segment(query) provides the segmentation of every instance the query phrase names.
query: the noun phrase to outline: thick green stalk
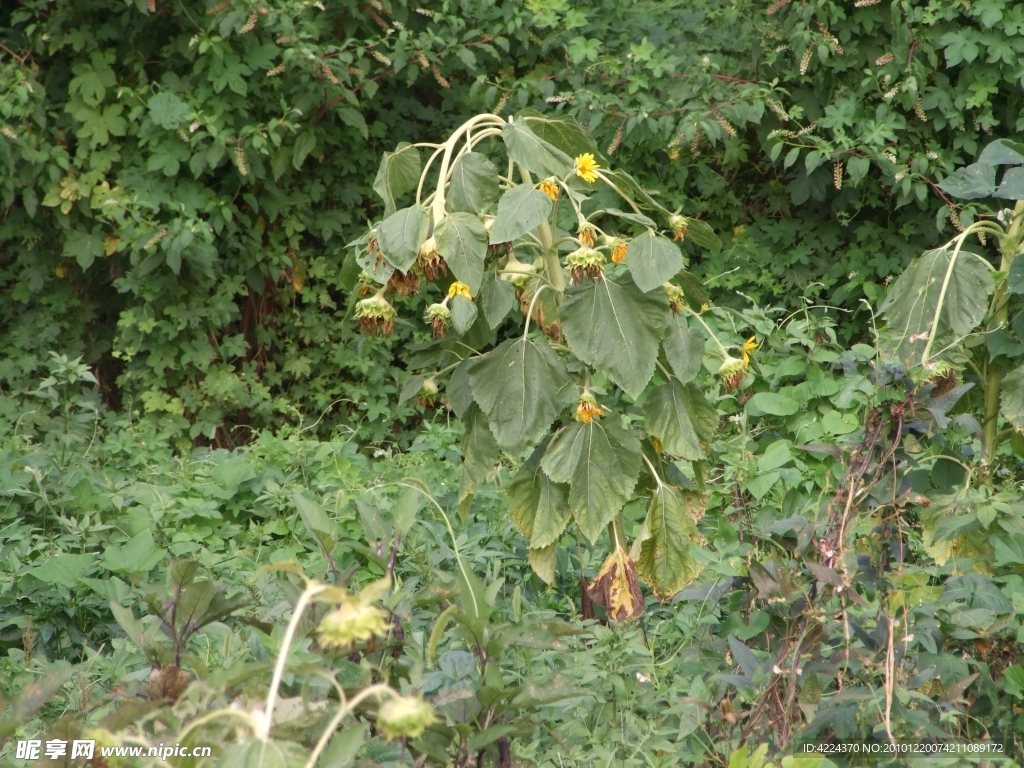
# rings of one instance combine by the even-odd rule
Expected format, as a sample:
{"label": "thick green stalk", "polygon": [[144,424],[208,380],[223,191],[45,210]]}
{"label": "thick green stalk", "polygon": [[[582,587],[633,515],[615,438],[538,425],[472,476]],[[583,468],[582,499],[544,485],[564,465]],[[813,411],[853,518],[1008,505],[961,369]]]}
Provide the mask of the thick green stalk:
{"label": "thick green stalk", "polygon": [[547,277],[553,288],[560,293],[564,292],[566,286],[563,271],[560,263],[557,246],[554,240],[554,233],[550,224],[543,222],[538,231],[542,244],[544,255],[544,264]]}
{"label": "thick green stalk", "polygon": [[[989,361],[984,393],[983,449],[986,460],[991,466],[994,462],[999,445],[998,417],[1000,401],[1002,372]],[[1000,242],[1001,257],[1000,272],[1007,273],[1020,243],[1021,235],[1021,222],[1024,217],[1024,200],[1017,202],[1014,211],[1014,218],[1005,237]],[[1008,321],[1008,291],[1007,280],[1004,275],[995,289],[992,305],[994,311],[985,331],[991,331],[1004,327]]]}

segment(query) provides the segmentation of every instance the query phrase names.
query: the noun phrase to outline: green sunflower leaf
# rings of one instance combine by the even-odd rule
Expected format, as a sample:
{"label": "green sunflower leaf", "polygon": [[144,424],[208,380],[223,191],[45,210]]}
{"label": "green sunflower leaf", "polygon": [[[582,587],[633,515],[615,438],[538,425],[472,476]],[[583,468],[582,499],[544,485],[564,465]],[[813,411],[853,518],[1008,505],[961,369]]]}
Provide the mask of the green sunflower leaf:
{"label": "green sunflower leaf", "polygon": [[606,526],[619,512],[632,495],[641,466],[640,442],[630,431],[622,427],[620,418],[615,414],[586,423],[576,422],[558,431],[552,439],[540,464],[548,477],[557,483],[570,483],[569,506],[582,533],[592,542],[596,541]]}

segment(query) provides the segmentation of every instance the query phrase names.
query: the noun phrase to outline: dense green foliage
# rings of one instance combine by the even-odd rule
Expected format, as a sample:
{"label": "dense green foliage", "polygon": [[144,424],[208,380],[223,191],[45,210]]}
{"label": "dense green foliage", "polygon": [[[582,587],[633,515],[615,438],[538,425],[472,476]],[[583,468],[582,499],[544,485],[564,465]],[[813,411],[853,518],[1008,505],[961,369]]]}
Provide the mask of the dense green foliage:
{"label": "dense green foliage", "polygon": [[[694,255],[694,271],[718,278],[715,286],[797,306],[805,294],[860,309],[857,299],[881,300],[881,283],[914,255],[911,240],[940,241],[932,223],[948,213],[933,183],[978,152],[984,131],[1010,136],[1019,120],[1019,9],[1001,0],[970,4],[870,4],[650,3],[621,6],[550,1],[519,5],[385,6],[264,4],[252,6],[38,0],[3,11],[0,160],[4,167],[0,265],[3,388],[17,391],[35,380],[52,348],[83,359],[97,369],[105,401],[158,420],[173,434],[229,446],[247,440],[246,425],[316,424],[319,435],[357,426],[370,437],[405,436],[415,405],[397,405],[401,384],[389,371],[395,345],[355,339],[343,321],[354,276],[341,270],[345,246],[360,223],[379,210],[369,188],[380,152],[429,129],[436,133],[485,107],[505,112],[528,107],[575,114],[619,166],[631,170],[665,207],[705,213],[727,242],[718,256]],[[832,189],[834,162],[842,162],[843,190]],[[845,339],[862,333],[853,322],[839,329]],[[406,343],[415,329],[400,323],[399,340]]]}
{"label": "dense green foliage", "polygon": [[[91,737],[103,744],[215,744],[213,766],[593,765],[824,768],[843,763],[801,752],[806,742],[1002,743],[1003,753],[928,759],[928,765],[1018,765],[1024,755],[1024,466],[1024,275],[1021,246],[1024,15],[1009,0],[808,2],[376,2],[26,0],[0,8],[0,764],[13,763],[16,740]],[[421,178],[432,148],[477,113],[489,113]]]}

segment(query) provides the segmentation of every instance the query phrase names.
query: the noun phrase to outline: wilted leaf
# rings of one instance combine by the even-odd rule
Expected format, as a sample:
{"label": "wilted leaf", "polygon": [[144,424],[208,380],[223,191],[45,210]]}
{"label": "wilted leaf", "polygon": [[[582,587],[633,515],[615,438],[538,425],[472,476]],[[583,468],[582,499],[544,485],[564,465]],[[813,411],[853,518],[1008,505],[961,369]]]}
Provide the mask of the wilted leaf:
{"label": "wilted leaf", "polygon": [[700,539],[695,523],[697,516],[703,513],[702,505],[695,495],[676,491],[666,485],[659,485],[652,495],[645,526],[650,536],[642,544],[640,557],[637,563],[640,577],[650,586],[659,600],[663,601],[679,592],[699,575],[702,565],[692,557],[691,547],[697,545]]}
{"label": "wilted leaf", "polygon": [[605,607],[610,618],[616,621],[625,621],[635,618],[645,611],[645,601],[640,587],[635,565],[626,550],[617,547],[606,560],[597,576],[591,582],[587,590],[589,597],[596,603]]}

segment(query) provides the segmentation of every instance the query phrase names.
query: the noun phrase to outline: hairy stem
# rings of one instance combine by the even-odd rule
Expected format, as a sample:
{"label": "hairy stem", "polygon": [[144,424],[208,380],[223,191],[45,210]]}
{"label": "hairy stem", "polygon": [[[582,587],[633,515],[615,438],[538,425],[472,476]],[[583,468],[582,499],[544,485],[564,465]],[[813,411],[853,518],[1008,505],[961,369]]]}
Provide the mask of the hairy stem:
{"label": "hairy stem", "polygon": [[[995,461],[997,450],[1001,441],[998,428],[1002,372],[989,361],[985,383],[983,432],[982,434],[984,455],[990,466]],[[1000,272],[1007,273],[1020,243],[1021,235],[1021,223],[1024,218],[1024,200],[1017,202],[1014,211],[1014,217],[1008,229],[1007,234],[1000,242],[1001,257]],[[1006,325],[1008,321],[1008,293],[1007,280],[1004,276],[998,284],[994,293],[992,306],[994,311],[986,328],[987,331],[995,330]]]}

